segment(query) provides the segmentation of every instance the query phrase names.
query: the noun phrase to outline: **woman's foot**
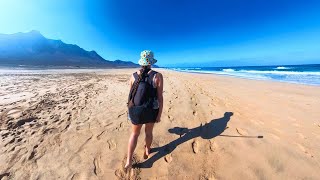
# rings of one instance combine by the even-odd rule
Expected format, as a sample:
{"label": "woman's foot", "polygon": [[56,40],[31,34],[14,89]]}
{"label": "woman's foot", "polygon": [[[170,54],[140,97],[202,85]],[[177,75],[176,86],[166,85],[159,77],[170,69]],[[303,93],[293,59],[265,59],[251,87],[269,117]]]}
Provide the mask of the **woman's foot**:
{"label": "woman's foot", "polygon": [[145,145],[144,155],[144,159],[148,159],[148,157],[150,154],[150,152],[151,148],[147,148]]}
{"label": "woman's foot", "polygon": [[132,163],[126,163],[126,166],[125,164],[124,169],[125,173],[128,173],[131,169],[132,167]]}

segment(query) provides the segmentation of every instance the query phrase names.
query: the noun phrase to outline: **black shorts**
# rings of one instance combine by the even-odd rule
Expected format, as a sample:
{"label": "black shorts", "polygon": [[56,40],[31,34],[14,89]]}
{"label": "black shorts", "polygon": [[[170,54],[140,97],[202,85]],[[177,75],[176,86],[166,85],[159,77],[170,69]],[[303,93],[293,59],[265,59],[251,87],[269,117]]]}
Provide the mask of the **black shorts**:
{"label": "black shorts", "polygon": [[134,125],[150,123],[155,123],[157,117],[159,112],[159,109],[146,108],[142,106],[134,106],[128,109],[129,114],[128,117]]}

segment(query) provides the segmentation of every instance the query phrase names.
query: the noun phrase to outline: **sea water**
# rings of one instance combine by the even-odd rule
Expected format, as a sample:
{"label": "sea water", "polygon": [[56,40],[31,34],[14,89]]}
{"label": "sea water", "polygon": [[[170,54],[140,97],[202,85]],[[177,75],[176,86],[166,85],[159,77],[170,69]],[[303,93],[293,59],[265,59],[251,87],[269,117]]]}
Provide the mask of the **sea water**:
{"label": "sea water", "polygon": [[262,80],[269,80],[285,82],[294,83],[313,85],[320,86],[320,64],[315,64],[311,65],[298,65],[264,66],[249,66],[227,67],[196,67],[182,68],[178,67],[174,68],[168,68],[178,71],[200,73],[215,74],[231,76],[243,78]]}

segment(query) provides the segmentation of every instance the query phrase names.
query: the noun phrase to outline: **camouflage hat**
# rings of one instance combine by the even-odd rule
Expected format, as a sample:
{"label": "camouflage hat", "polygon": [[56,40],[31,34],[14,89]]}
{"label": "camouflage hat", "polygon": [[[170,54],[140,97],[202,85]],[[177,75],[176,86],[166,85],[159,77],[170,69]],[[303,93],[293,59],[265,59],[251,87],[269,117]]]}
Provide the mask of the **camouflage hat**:
{"label": "camouflage hat", "polygon": [[158,60],[154,59],[154,55],[152,51],[150,50],[145,50],[141,52],[139,61],[138,62],[139,65],[144,66],[152,65],[156,63],[157,61]]}

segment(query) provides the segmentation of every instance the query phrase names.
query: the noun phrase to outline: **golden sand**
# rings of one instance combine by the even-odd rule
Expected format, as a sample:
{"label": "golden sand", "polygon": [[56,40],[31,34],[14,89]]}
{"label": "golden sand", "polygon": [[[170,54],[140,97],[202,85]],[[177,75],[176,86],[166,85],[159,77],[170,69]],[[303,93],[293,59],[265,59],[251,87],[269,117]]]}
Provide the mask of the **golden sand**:
{"label": "golden sand", "polygon": [[128,178],[135,179],[320,179],[320,87],[264,81],[249,80],[222,76],[184,73],[158,69],[164,76],[164,108],[161,122],[155,125],[152,156],[147,160],[143,159],[144,134],[142,131],[134,157],[136,167],[126,174],[123,169],[131,124],[127,119],[126,104],[129,87],[129,79],[133,69],[125,70],[102,70],[94,72],[26,74],[1,76],[0,85],[0,122],[1,130],[0,179],[124,179]]}

